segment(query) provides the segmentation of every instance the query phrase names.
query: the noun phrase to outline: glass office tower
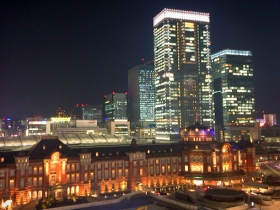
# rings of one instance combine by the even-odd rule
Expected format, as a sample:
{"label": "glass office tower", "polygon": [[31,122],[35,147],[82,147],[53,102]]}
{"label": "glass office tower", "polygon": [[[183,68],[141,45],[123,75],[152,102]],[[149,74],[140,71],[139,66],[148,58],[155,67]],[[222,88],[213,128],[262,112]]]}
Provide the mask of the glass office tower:
{"label": "glass office tower", "polygon": [[252,138],[252,130],[255,126],[256,119],[255,112],[255,106],[254,93],[253,78],[252,55],[251,51],[232,50],[228,49],[214,54],[211,56],[212,62],[212,72],[214,88],[215,118],[215,128],[216,140],[221,141],[240,140],[242,136],[246,139]]}
{"label": "glass office tower", "polygon": [[118,93],[112,92],[114,93],[110,94],[104,96],[105,99],[104,104],[104,120],[107,121],[123,120],[127,120],[127,93]]}
{"label": "glass office tower", "polygon": [[154,33],[154,60],[155,82],[155,110],[156,132],[157,138],[168,138],[169,134],[178,134],[180,129],[198,122],[209,127],[213,127],[212,104],[212,89],[210,48],[210,18],[209,13],[203,13],[169,9],[164,9],[153,19]]}
{"label": "glass office tower", "polygon": [[133,68],[128,71],[128,114],[129,120],[131,124],[139,127],[147,127],[149,122],[154,122],[154,106],[155,108],[154,101],[154,70],[153,65],[140,65]]}

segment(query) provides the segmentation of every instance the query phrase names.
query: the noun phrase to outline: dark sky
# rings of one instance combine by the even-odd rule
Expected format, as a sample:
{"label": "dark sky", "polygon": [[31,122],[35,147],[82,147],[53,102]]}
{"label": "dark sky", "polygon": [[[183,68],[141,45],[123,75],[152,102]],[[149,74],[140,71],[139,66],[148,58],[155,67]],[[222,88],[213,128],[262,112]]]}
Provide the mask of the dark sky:
{"label": "dark sky", "polygon": [[254,60],[254,74],[256,109],[259,113],[263,110],[267,113],[276,113],[280,119],[280,72],[279,62],[280,42],[280,0],[274,0],[244,0],[221,1],[177,0],[111,0],[73,1],[69,0],[41,1],[8,1],[1,1],[1,43],[0,64],[1,68],[0,81],[0,117],[24,118],[36,115],[47,117],[53,116],[58,107],[68,111],[72,110],[77,103],[102,104],[104,94],[127,91],[127,71],[134,66],[141,64],[141,57],[148,61],[153,60],[153,30],[152,19],[164,8],[170,8],[203,12],[209,12],[211,21],[211,47],[212,53],[228,48],[252,51]]}

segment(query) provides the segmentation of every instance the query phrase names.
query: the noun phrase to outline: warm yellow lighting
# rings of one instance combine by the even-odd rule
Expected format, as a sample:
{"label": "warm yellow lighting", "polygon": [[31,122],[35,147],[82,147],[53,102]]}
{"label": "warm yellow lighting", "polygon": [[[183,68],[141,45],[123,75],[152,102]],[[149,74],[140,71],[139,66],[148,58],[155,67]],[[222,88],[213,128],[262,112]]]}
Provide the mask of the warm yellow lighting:
{"label": "warm yellow lighting", "polygon": [[2,202],[2,206],[5,210],[7,207],[11,207],[12,200],[10,199],[9,199],[4,202]]}
{"label": "warm yellow lighting", "polygon": [[49,164],[50,163],[46,162],[46,167],[45,169],[47,176],[49,172]]}
{"label": "warm yellow lighting", "polygon": [[66,165],[66,161],[64,160],[63,159],[62,166],[62,173],[65,174]]}
{"label": "warm yellow lighting", "polygon": [[61,122],[70,122],[70,119],[72,118],[68,117],[53,117],[52,119],[51,117],[52,123]]}

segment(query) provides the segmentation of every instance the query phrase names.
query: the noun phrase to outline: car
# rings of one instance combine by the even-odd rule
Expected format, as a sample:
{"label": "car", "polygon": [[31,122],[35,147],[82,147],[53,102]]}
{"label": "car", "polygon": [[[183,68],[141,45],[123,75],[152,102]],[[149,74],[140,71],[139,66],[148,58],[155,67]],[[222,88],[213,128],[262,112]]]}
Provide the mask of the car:
{"label": "car", "polygon": [[155,194],[158,195],[167,195],[167,193],[163,191],[156,191]]}

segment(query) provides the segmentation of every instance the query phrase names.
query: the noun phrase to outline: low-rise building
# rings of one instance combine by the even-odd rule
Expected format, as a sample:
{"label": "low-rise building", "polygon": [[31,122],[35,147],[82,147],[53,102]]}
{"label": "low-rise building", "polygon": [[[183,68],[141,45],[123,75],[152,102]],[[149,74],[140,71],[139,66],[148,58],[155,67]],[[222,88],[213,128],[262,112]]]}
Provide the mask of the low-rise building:
{"label": "low-rise building", "polygon": [[44,136],[32,146],[18,151],[17,149],[0,152],[0,199],[9,195],[16,204],[22,204],[52,195],[57,199],[62,199],[73,194],[80,196],[96,194],[103,194],[138,189],[140,185],[145,188],[157,189],[168,188],[184,188],[192,186],[216,185],[225,185],[241,183],[245,175],[244,170],[254,170],[254,149],[245,144],[233,144],[222,142],[206,141],[181,141],[177,143],[151,144],[138,144],[134,138],[130,144],[110,144],[106,142],[102,145],[94,143],[82,144],[83,139],[72,140],[73,134],[69,140],[60,139],[56,136]]}

